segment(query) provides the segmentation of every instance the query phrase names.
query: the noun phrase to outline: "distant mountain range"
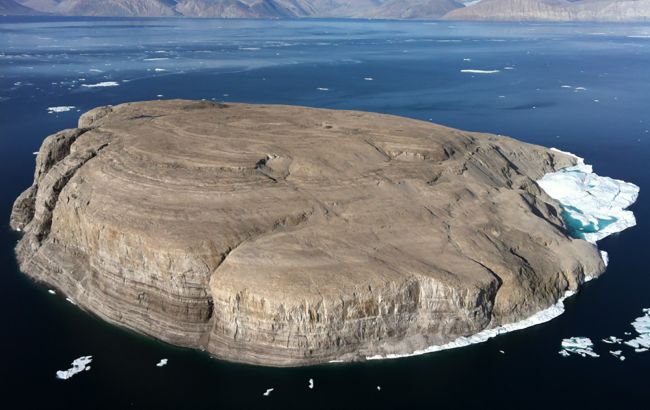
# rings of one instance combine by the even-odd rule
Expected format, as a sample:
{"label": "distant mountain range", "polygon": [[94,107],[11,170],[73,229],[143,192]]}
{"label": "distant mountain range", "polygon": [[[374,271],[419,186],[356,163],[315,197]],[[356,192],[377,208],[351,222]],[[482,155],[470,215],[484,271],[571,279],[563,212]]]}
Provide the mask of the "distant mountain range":
{"label": "distant mountain range", "polygon": [[650,0],[430,0],[0,0],[0,15],[13,15],[46,14],[73,16],[140,16],[144,17],[171,16],[237,18],[325,18],[424,19],[522,21],[650,21]]}

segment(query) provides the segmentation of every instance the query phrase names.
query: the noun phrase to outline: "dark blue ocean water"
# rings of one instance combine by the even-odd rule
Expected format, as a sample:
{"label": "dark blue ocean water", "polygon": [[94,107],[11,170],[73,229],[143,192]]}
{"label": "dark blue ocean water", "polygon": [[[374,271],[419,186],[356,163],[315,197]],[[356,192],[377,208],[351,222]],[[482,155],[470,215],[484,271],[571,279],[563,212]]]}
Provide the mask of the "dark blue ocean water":
{"label": "dark blue ocean water", "polygon": [[[324,408],[537,409],[558,408],[648,408],[650,353],[635,353],[623,346],[627,359],[623,363],[606,352],[612,348],[599,339],[632,330],[630,323],[650,302],[650,271],[647,261],[650,208],[645,189],[650,186],[650,25],[503,24],[343,21],[246,21],[155,19],[21,19],[0,17],[0,334],[0,409],[140,408],[147,409]],[[75,126],[79,113],[96,106],[157,98],[189,98],[368,110],[402,115],[471,130],[491,132],[574,152],[593,164],[597,173],[639,184],[642,194],[633,208],[639,225],[599,243],[612,259],[606,274],[566,301],[566,314],[551,322],[465,348],[406,359],[292,369],[263,368],[216,361],[199,352],[176,348],[104,323],[29,280],[17,270],[12,249],[19,237],[7,228],[12,200],[32,182],[34,155],[44,137],[60,129]],[[601,358],[559,357],[560,340],[573,336],[591,337]],[[92,369],[63,382],[54,375],[81,355],[94,355]],[[48,114],[50,106],[76,106],[69,112]],[[80,86],[113,81],[119,86],[91,88]],[[462,73],[463,69],[500,71],[492,74]],[[154,364],[165,356],[170,362],[160,369]],[[268,398],[261,395],[270,386],[276,389]],[[315,380],[315,390],[307,389],[308,378]]]}

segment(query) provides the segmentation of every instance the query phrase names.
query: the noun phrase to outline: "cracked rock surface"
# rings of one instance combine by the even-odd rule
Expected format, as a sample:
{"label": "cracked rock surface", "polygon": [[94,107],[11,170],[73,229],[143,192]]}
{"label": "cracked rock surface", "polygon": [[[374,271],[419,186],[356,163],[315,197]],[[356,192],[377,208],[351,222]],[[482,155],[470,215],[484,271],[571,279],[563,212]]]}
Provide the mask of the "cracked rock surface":
{"label": "cracked rock surface", "polygon": [[37,157],[34,183],[15,201],[10,226],[25,233],[15,250],[22,270],[35,279],[56,287],[83,308],[109,321],[178,345],[202,349],[221,359],[274,366],[297,366],[336,360],[356,360],[375,354],[406,353],[526,317],[555,303],[566,290],[575,290],[588,276],[598,276],[605,268],[596,248],[587,242],[570,238],[560,216],[560,207],[533,182],[546,173],[573,164],[573,157],[505,137],[466,132],[410,119],[379,114],[272,105],[218,104],[201,101],[172,100],[132,103],[92,110],[80,117],[79,128],[62,131],[45,139]]}

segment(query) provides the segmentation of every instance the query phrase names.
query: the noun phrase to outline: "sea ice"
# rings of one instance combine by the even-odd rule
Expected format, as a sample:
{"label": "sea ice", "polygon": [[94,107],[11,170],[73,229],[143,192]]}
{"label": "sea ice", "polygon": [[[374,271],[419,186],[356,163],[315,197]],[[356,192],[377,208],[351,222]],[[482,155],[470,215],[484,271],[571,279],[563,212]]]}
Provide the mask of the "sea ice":
{"label": "sea ice", "polygon": [[49,294],[53,294],[53,295],[57,293],[52,289],[49,289],[48,292]]}
{"label": "sea ice", "polygon": [[317,90],[322,91],[329,91],[329,88],[322,87],[318,87]]}
{"label": "sea ice", "polygon": [[58,113],[71,111],[72,109],[77,108],[74,106],[57,106],[53,107],[47,107],[48,113]]}
{"label": "sea ice", "polygon": [[157,72],[162,72],[166,71],[166,69],[160,68],[155,68],[154,71]]}
{"label": "sea ice", "polygon": [[489,70],[469,69],[460,69],[461,73],[465,73],[484,74],[493,74],[498,73],[501,71],[499,70]]}
{"label": "sea ice", "polygon": [[314,387],[314,382],[313,378],[310,378],[309,381],[309,389],[313,389]]}
{"label": "sea ice", "polygon": [[92,88],[103,87],[110,87],[117,86],[120,84],[114,81],[108,81],[106,82],[102,82],[94,84],[82,84],[82,87]]}
{"label": "sea ice", "polygon": [[66,301],[67,301],[72,304],[75,305],[76,305],[76,302],[70,298],[68,297],[66,297]]}
{"label": "sea ice", "polygon": [[274,391],[274,388],[270,388],[266,390],[263,394],[263,396],[269,396],[272,391]]}
{"label": "sea ice", "polygon": [[605,339],[602,339],[603,342],[609,344],[620,344],[623,340],[614,336],[611,336]]}
{"label": "sea ice", "polygon": [[56,372],[56,377],[59,379],[65,380],[70,378],[76,374],[86,370],[91,370],[89,365],[92,361],[92,356],[83,356],[76,359],[72,362],[72,367],[66,370],[61,370]]}
{"label": "sea ice", "polygon": [[158,367],[163,367],[168,364],[168,360],[167,358],[163,358],[155,365]]}
{"label": "sea ice", "polygon": [[635,348],[635,351],[642,349],[650,349],[650,308],[645,308],[647,309],[643,309],[644,315],[636,319],[631,323],[638,335],[636,338],[623,342],[629,346]]}
{"label": "sea ice", "polygon": [[599,176],[593,172],[591,165],[585,164],[582,158],[574,156],[577,160],[577,165],[544,175],[537,183],[548,195],[560,202],[563,209],[563,218],[574,235],[593,243],[605,237],[636,225],[636,221],[633,213],[625,209],[634,203],[638,197],[639,187],[631,183],[606,177]]}
{"label": "sea ice", "polygon": [[571,354],[576,354],[584,357],[588,356],[593,357],[599,357],[599,355],[593,351],[593,345],[592,341],[588,338],[584,337],[574,337],[565,339],[561,342],[562,349],[559,353],[566,357]]}
{"label": "sea ice", "polygon": [[367,81],[372,81],[375,79],[371,77],[365,77],[364,80]]}

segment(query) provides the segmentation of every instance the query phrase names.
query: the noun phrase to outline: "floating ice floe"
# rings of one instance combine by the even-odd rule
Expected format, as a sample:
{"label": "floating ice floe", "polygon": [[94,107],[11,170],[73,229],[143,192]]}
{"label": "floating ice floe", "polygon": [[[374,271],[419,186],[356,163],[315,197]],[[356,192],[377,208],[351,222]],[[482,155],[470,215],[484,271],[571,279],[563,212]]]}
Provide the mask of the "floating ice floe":
{"label": "floating ice floe", "polygon": [[621,350],[611,351],[610,349],[609,353],[613,356],[617,358],[621,361],[623,361],[625,360],[625,356],[622,355],[622,351]]}
{"label": "floating ice floe", "polygon": [[588,338],[584,337],[573,337],[571,338],[563,339],[561,343],[562,350],[558,353],[565,357],[574,354],[584,357],[588,356],[593,357],[599,357],[599,355],[593,351],[593,345],[592,341]]}
{"label": "floating ice floe", "polygon": [[68,297],[66,297],[66,301],[67,301],[72,304],[75,305],[76,305],[76,302],[70,298]]}
{"label": "floating ice floe", "polygon": [[483,74],[493,74],[498,73],[501,71],[499,70],[490,70],[470,69],[461,69],[460,72],[463,73]]}
{"label": "floating ice floe", "polygon": [[636,352],[644,352],[650,349],[650,308],[645,308],[647,309],[643,309],[644,315],[640,317],[635,319],[632,323],[632,325],[638,334],[636,338],[623,342],[627,345],[634,348]]}
{"label": "floating ice floe", "polygon": [[601,340],[605,343],[610,344],[622,344],[620,343],[624,340],[611,335],[610,337]]}
{"label": "floating ice floe", "polygon": [[377,385],[379,386],[376,386],[376,388],[379,392],[381,390],[381,386]]}
{"label": "floating ice floe", "polygon": [[308,384],[309,389],[313,389],[314,387],[314,382],[313,378],[310,378],[309,381],[309,386]]}
{"label": "floating ice floe", "polygon": [[507,66],[502,69],[507,70],[513,70],[516,68],[512,66]]}
{"label": "floating ice floe", "polygon": [[77,108],[74,106],[57,106],[53,107],[47,107],[48,113],[58,113],[71,111],[72,109]]}
{"label": "floating ice floe", "polygon": [[322,87],[318,87],[317,90],[322,91],[329,91],[329,88]]}
{"label": "floating ice floe", "polygon": [[263,394],[263,396],[269,396],[272,391],[273,393],[274,389],[275,388],[270,388],[266,390]]}
{"label": "floating ice floe", "polygon": [[371,77],[365,77],[364,80],[367,81],[372,81],[375,79]]}
{"label": "floating ice floe", "polygon": [[50,289],[49,288],[48,293],[53,295],[57,293],[52,289]]}
{"label": "floating ice floe", "polygon": [[569,89],[573,87],[570,85],[561,85],[561,88],[567,88]]}
{"label": "floating ice floe", "polygon": [[461,347],[484,342],[499,335],[526,328],[550,321],[564,312],[564,307],[563,303],[566,298],[571,296],[575,293],[571,291],[566,291],[564,296],[554,305],[518,322],[503,325],[493,328],[484,330],[473,335],[467,336],[462,336],[448,343],[440,345],[435,345],[407,354],[396,354],[378,355],[367,357],[366,360],[391,359],[413,356]]}
{"label": "floating ice floe", "polygon": [[[562,216],[571,232],[575,236],[593,243],[610,235],[624,230],[635,225],[636,221],[633,213],[625,209],[634,203],[638,197],[639,187],[631,183],[606,177],[601,177],[594,173],[591,165],[585,164],[583,159],[571,154],[577,159],[577,165],[544,175],[537,183],[549,196],[557,200],[563,208]],[[551,150],[562,152],[556,149]]]}
{"label": "floating ice floe", "polygon": [[154,58],[146,58],[142,61],[158,61],[169,60],[169,58],[165,57],[156,57]]}
{"label": "floating ice floe", "polygon": [[578,91],[584,91],[588,90],[584,87],[575,87],[575,89],[573,90]]}
{"label": "floating ice floe", "polygon": [[72,362],[72,367],[66,370],[61,370],[56,372],[56,377],[59,379],[66,380],[70,378],[76,374],[81,372],[91,370],[89,365],[92,361],[92,356],[83,356],[76,359]]}
{"label": "floating ice floe", "polygon": [[154,71],[157,72],[164,72],[168,70],[161,68],[160,68],[155,68]]}
{"label": "floating ice floe", "polygon": [[158,367],[163,367],[167,365],[168,364],[168,360],[167,358],[163,358],[155,365]]}
{"label": "floating ice floe", "polygon": [[102,82],[94,84],[82,84],[82,87],[90,88],[107,87],[112,87],[117,86],[120,84],[118,82],[112,81],[108,81],[106,82]]}

